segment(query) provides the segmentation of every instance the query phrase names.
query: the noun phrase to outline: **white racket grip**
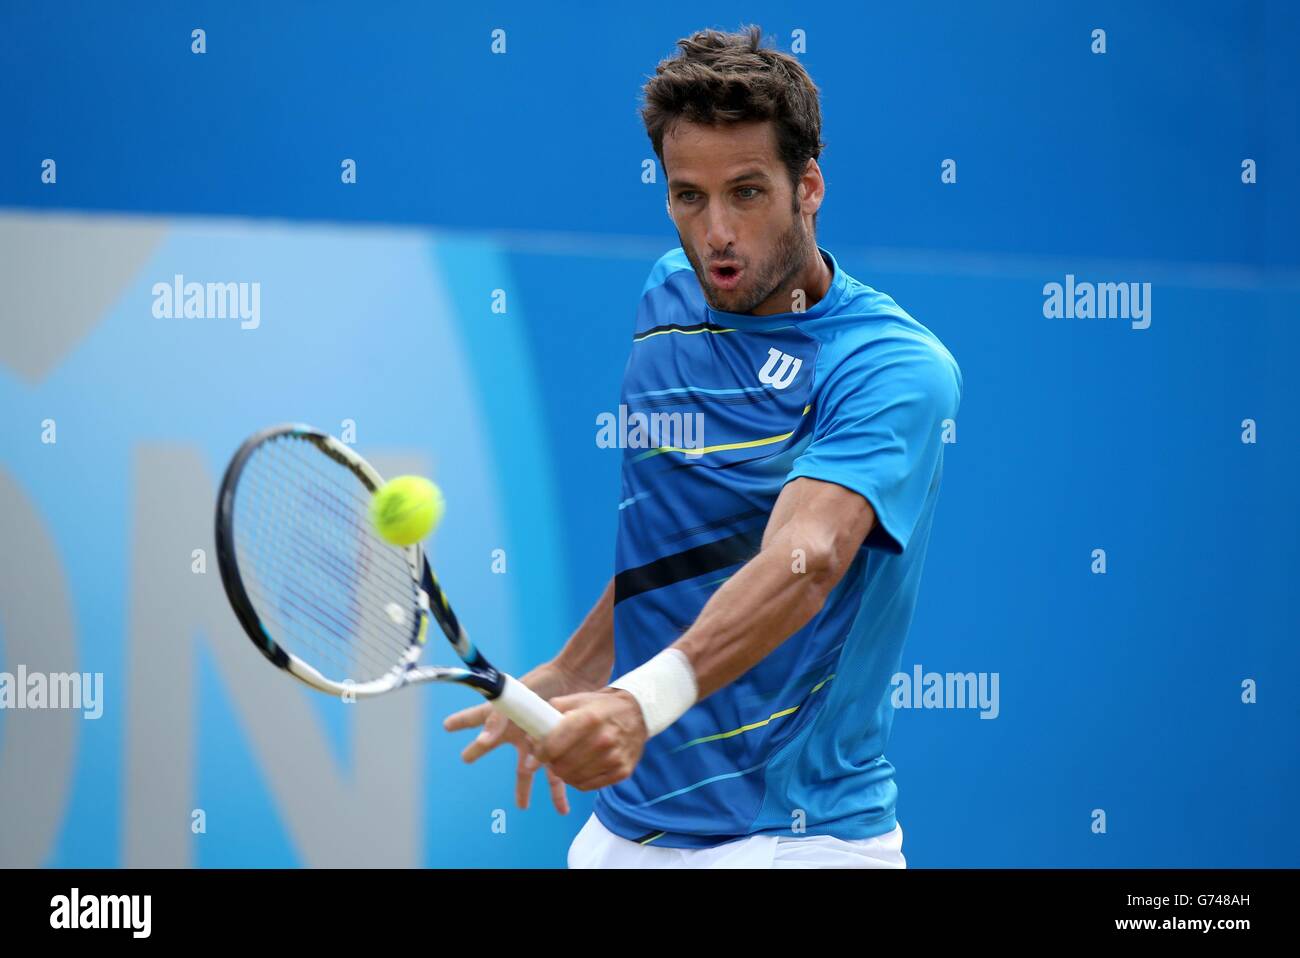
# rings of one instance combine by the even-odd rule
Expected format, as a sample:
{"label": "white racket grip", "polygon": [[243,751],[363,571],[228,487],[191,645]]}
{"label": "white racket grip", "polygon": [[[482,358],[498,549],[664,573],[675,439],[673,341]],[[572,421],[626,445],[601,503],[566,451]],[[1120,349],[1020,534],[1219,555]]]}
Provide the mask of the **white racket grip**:
{"label": "white racket grip", "polygon": [[504,675],[504,685],[501,695],[492,700],[493,705],[532,737],[540,740],[561,720],[561,713],[523,683],[508,675]]}

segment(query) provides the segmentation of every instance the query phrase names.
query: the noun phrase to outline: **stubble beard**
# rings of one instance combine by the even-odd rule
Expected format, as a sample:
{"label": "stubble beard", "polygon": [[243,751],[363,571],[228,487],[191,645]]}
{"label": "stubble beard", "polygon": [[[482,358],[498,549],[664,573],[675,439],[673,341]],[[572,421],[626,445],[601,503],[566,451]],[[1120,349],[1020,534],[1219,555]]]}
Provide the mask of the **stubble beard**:
{"label": "stubble beard", "polygon": [[[778,237],[771,256],[756,275],[742,277],[742,285],[734,291],[719,290],[713,284],[707,263],[701,263],[687,244],[681,243],[694,269],[707,303],[714,310],[733,313],[749,313],[763,303],[786,284],[805,266],[809,254],[810,236],[804,231],[802,218],[795,212],[788,227]],[[753,264],[745,264],[745,273],[753,272]]]}

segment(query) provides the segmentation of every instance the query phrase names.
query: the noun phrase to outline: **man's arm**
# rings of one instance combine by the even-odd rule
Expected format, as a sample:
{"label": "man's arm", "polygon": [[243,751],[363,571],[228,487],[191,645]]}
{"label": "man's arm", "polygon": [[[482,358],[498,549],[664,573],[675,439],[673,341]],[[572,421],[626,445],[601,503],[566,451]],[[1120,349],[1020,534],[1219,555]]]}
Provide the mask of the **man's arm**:
{"label": "man's arm", "polygon": [[598,600],[554,660],[556,664],[567,671],[583,677],[598,687],[606,684],[610,679],[614,662],[614,629],[613,625],[614,583],[612,577]]}
{"label": "man's arm", "polygon": [[692,704],[738,678],[806,624],[817,614],[848,568],[875,521],[875,512],[864,497],[836,484],[801,476],[785,485],[769,518],[760,551],[709,599],[693,625],[666,650],[644,666],[619,679],[617,688],[560,697],[551,702],[566,715],[540,745],[537,757],[562,779],[587,792],[628,778],[640,757],[646,740]]}
{"label": "man's arm", "polygon": [[812,619],[844,575],[875,521],[874,511],[861,495],[835,484],[802,477],[787,483],[779,496],[765,530],[760,552],[719,588],[702,609],[694,624],[672,646],[684,652],[694,671],[700,700],[736,680]]}

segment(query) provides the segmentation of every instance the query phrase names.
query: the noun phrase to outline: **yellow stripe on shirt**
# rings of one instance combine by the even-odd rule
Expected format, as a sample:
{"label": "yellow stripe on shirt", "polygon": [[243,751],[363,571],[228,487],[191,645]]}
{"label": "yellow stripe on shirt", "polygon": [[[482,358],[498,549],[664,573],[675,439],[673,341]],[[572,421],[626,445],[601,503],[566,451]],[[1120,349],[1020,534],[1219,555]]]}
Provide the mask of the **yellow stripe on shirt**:
{"label": "yellow stripe on shirt", "polygon": [[[799,710],[803,705],[798,705],[772,713],[768,718],[732,730],[694,739],[679,746],[673,751],[679,751],[699,744],[726,739],[766,726],[771,722],[780,718],[785,717]],[[818,691],[836,676],[834,672],[816,685],[809,693],[809,697]]]}

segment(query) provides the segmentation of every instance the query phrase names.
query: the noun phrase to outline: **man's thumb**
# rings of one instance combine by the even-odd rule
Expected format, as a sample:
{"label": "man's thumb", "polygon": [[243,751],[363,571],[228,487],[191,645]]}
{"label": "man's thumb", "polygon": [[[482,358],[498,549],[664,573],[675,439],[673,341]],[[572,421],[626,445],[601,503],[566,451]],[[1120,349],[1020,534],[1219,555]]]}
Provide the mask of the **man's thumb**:
{"label": "man's thumb", "polygon": [[580,692],[556,697],[549,700],[550,704],[562,713],[572,711],[581,707],[591,699],[593,693],[587,692]]}
{"label": "man's thumb", "polygon": [[476,739],[483,744],[490,744],[500,739],[506,727],[506,719],[499,713],[494,710],[485,722],[483,729]]}

